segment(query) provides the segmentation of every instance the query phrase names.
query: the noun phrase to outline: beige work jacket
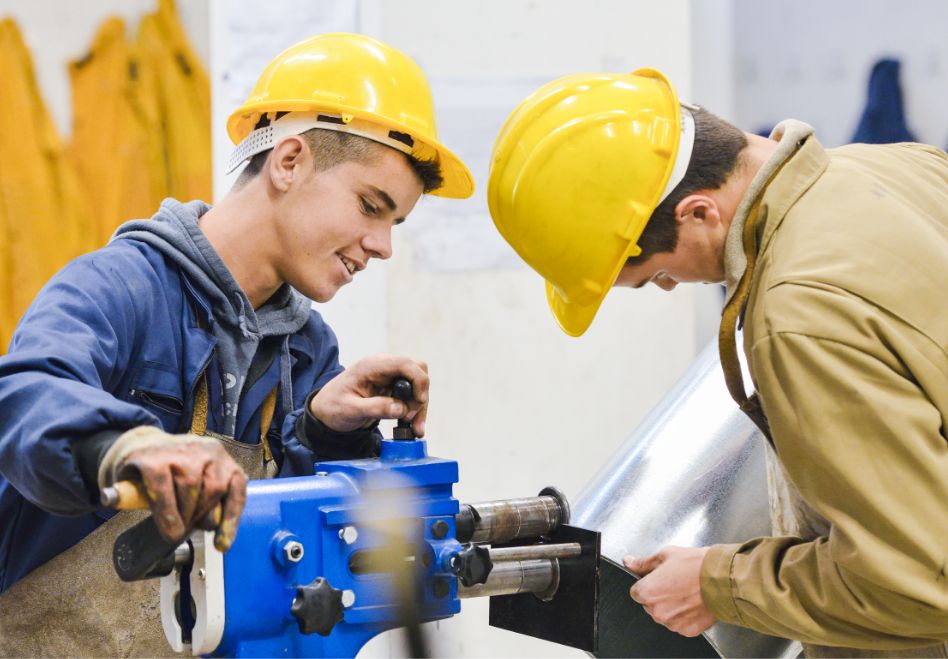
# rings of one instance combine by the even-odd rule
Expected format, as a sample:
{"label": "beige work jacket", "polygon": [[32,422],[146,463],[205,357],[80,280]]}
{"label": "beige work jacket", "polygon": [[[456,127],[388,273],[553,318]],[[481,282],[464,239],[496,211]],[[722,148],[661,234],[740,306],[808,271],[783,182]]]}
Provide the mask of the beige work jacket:
{"label": "beige work jacket", "polygon": [[919,145],[852,145],[827,151],[809,136],[763,193],[758,220],[758,261],[745,313],[744,344],[754,384],[761,396],[780,462],[805,501],[830,523],[828,535],[809,541],[793,537],[774,537],[711,547],[702,567],[701,582],[703,600],[717,619],[804,642],[859,648],[900,649],[948,641],[948,231],[948,156],[936,149]]}

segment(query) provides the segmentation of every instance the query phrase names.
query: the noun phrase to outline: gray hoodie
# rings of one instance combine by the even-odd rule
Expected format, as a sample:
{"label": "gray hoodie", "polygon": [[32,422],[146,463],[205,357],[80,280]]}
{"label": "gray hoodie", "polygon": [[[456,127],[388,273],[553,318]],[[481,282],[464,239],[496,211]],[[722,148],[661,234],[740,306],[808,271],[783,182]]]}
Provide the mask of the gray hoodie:
{"label": "gray hoodie", "polygon": [[[225,423],[221,433],[230,436],[234,435],[240,395],[253,358],[262,339],[268,336],[287,335],[283,348],[283,370],[288,369],[287,346],[288,336],[300,330],[306,323],[310,314],[311,302],[285,283],[260,309],[254,310],[250,302],[199,227],[200,219],[211,207],[200,201],[182,203],[170,198],[163,201],[159,210],[151,219],[130,221],[119,227],[112,240],[134,239],[148,244],[158,250],[181,268],[189,280],[203,292],[211,303],[213,319],[210,329],[217,341],[216,350],[223,378]],[[284,372],[281,379],[285,386],[290,376]]]}

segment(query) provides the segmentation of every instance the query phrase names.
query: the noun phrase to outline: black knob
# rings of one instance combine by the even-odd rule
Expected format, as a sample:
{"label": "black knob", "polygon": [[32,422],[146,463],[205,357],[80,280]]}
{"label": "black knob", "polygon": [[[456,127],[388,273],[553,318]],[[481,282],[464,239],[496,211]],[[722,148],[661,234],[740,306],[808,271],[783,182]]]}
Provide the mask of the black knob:
{"label": "black knob", "polygon": [[[408,379],[399,377],[392,382],[392,396],[397,399],[407,403],[414,398],[413,394],[412,385]],[[408,421],[404,419],[399,419],[396,426],[393,431],[393,439],[398,440],[412,440],[416,439],[413,429]]]}
{"label": "black knob", "polygon": [[392,396],[397,399],[406,402],[412,400],[413,396],[412,384],[408,379],[399,377],[395,379],[392,384]]}
{"label": "black knob", "polygon": [[456,555],[453,561],[452,566],[454,572],[464,586],[469,587],[486,582],[493,566],[487,546],[473,544],[468,546]]}
{"label": "black knob", "polygon": [[297,619],[301,633],[308,634],[318,633],[323,636],[328,636],[336,624],[343,619],[342,591],[332,587],[327,580],[322,577],[318,577],[309,585],[297,586],[296,594],[291,607],[291,613]]}

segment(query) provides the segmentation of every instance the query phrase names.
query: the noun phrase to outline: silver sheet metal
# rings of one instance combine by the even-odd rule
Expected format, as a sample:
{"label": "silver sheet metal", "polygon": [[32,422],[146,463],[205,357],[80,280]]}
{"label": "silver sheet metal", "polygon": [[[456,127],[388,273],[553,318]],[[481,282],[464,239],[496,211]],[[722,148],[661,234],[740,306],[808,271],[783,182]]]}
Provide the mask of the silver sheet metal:
{"label": "silver sheet metal", "polygon": [[[573,525],[602,532],[602,554],[621,564],[624,555],[647,556],[667,545],[694,546],[737,542],[770,534],[765,458],[765,439],[732,401],[726,389],[715,343],[709,345],[606,465],[587,485],[573,504]],[[802,649],[798,643],[766,636],[747,629],[717,622],[704,636],[722,657],[796,657]],[[621,620],[610,620],[607,610],[600,622],[600,634],[636,634]]]}

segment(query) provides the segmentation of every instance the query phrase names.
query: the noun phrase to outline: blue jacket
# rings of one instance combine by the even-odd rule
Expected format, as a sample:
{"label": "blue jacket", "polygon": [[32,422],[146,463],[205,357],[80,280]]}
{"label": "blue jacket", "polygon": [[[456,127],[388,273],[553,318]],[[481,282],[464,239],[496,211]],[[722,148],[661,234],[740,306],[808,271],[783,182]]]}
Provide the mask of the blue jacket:
{"label": "blue jacket", "polygon": [[[38,566],[71,547],[113,514],[98,508],[97,492],[81,475],[74,452],[76,444],[104,431],[122,431],[141,425],[154,425],[172,433],[189,431],[196,383],[206,370],[208,377],[208,430],[217,430],[221,419],[221,382],[212,331],[213,318],[207,300],[176,266],[154,248],[137,240],[118,240],[69,264],[44,287],[21,321],[7,355],[0,358],[0,593]],[[336,337],[314,310],[301,330],[286,337],[271,366],[245,392],[239,408],[235,439],[252,444],[259,442],[261,406],[268,393],[287,375],[293,386],[281,388],[281,398],[268,436],[282,476],[312,475],[315,454],[301,442],[297,434],[306,396],[340,372]]]}

